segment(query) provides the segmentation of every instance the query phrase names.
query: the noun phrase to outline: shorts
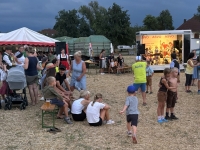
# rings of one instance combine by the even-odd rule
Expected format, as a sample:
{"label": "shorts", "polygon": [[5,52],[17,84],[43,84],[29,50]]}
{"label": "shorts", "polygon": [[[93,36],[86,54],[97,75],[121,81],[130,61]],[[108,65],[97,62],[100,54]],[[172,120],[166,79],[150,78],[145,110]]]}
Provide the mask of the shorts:
{"label": "shorts", "polygon": [[100,63],[100,68],[106,68],[106,60],[104,59],[102,60],[101,58]]}
{"label": "shorts", "polygon": [[174,108],[175,106],[175,105],[177,98],[177,92],[173,92],[168,90],[167,95],[167,108]]}
{"label": "shorts", "polygon": [[72,114],[73,120],[76,121],[82,121],[86,119],[86,115],[84,111],[83,110],[81,114]]}
{"label": "shorts", "polygon": [[101,126],[102,124],[103,123],[101,118],[99,116],[99,122],[95,123],[89,123],[90,126]]}
{"label": "shorts", "polygon": [[136,88],[136,92],[140,87],[141,89],[141,91],[144,92],[146,91],[146,83],[135,83],[132,85]]}
{"label": "shorts", "polygon": [[152,77],[150,76],[148,76],[146,77],[147,81],[146,85],[149,86],[153,85],[152,84]]}
{"label": "shorts", "polygon": [[27,85],[31,85],[35,83],[37,84],[38,82],[38,75],[32,76],[27,76],[26,74],[26,79]]}
{"label": "shorts", "polygon": [[160,102],[165,102],[167,99],[167,93],[168,92],[158,91],[157,95],[159,103]]}
{"label": "shorts", "polygon": [[131,122],[131,126],[136,126],[137,128],[138,120],[138,114],[131,114],[127,115],[127,121],[128,123]]}
{"label": "shorts", "polygon": [[64,102],[55,98],[56,99],[51,99],[50,103],[55,105],[59,107],[63,107],[64,106]]}

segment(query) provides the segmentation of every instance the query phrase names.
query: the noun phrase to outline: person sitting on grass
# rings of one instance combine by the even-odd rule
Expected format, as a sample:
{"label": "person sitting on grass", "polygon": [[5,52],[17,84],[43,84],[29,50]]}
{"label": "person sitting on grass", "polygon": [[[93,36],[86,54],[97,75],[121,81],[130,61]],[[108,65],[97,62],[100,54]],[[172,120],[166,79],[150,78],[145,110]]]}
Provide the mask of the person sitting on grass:
{"label": "person sitting on grass", "polygon": [[72,104],[71,110],[72,116],[74,121],[82,121],[86,119],[86,109],[88,105],[90,102],[89,97],[90,99],[90,92],[88,91],[83,90],[81,91],[80,92],[80,97],[79,99],[74,101]]}
{"label": "person sitting on grass", "polygon": [[110,120],[109,113],[109,109],[112,108],[108,105],[104,103],[103,104],[102,94],[99,93],[94,96],[94,101],[90,102],[87,108],[86,113],[87,120],[90,126],[101,126],[101,124],[102,126],[104,119],[106,124],[114,124],[114,121]]}
{"label": "person sitting on grass", "polygon": [[64,122],[65,120],[68,124],[72,124],[72,122],[69,117],[68,114],[68,102],[67,104],[66,99],[62,99],[64,98],[58,94],[60,93],[57,93],[54,89],[54,88],[56,85],[56,81],[55,77],[48,77],[47,80],[48,86],[44,87],[43,92],[44,98],[46,99],[50,99],[50,103],[58,106],[59,107],[59,111],[57,115],[57,118],[63,118],[63,111],[65,115],[64,118]]}
{"label": "person sitting on grass", "polygon": [[120,111],[121,114],[125,112],[123,111],[126,111],[127,119],[127,127],[128,131],[127,132],[128,136],[131,136],[134,144],[137,144],[136,135],[137,126],[138,120],[138,113],[139,115],[138,106],[138,100],[135,93],[136,91],[135,87],[132,85],[131,85],[127,87],[128,97],[127,96],[126,101],[124,107],[122,111]]}

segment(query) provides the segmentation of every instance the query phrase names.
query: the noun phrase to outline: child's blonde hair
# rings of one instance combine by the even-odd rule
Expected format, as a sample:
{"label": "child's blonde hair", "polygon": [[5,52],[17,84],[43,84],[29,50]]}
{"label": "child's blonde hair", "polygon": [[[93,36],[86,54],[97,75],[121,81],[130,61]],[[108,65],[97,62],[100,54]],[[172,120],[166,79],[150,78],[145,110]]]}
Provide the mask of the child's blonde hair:
{"label": "child's blonde hair", "polygon": [[84,98],[85,96],[89,96],[90,94],[90,92],[85,90],[81,90],[80,93],[80,98]]}
{"label": "child's blonde hair", "polygon": [[174,67],[172,69],[171,67],[171,72],[178,71],[178,68]]}
{"label": "child's blonde hair", "polygon": [[98,93],[94,96],[94,100],[91,105],[93,106],[97,99],[98,100],[100,98],[102,98],[102,94]]}
{"label": "child's blonde hair", "polygon": [[55,82],[55,77],[51,76],[47,78],[47,82],[49,86],[54,80]]}

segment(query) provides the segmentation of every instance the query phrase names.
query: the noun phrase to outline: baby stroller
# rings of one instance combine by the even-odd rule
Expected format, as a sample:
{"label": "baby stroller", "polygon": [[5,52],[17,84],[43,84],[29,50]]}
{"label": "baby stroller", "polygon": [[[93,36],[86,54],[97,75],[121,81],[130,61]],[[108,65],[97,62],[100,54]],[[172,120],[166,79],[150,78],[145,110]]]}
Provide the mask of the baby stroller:
{"label": "baby stroller", "polygon": [[[20,104],[20,109],[22,110],[26,108],[27,105],[28,107],[28,102],[26,94],[26,88],[25,90],[26,84],[26,79],[24,71],[24,68],[20,66],[15,66],[17,67],[11,67],[13,68],[9,69],[6,81],[7,81],[8,85],[7,96],[5,99],[5,105],[4,109],[7,110],[8,108],[8,110],[12,109],[12,104]],[[16,93],[17,90],[22,90],[22,93]]]}

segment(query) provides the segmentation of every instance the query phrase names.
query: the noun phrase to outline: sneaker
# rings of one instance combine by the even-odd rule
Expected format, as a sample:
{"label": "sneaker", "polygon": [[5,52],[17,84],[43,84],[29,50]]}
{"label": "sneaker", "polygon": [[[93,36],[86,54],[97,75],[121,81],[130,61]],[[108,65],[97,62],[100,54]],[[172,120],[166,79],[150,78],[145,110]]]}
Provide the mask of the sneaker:
{"label": "sneaker", "polygon": [[146,106],[148,104],[145,102],[143,102],[143,106]]}
{"label": "sneaker", "polygon": [[69,117],[65,117],[64,120],[67,124],[73,124],[73,123],[70,119]]}
{"label": "sneaker", "polygon": [[101,75],[104,75],[106,73],[101,73]]}
{"label": "sneaker", "polygon": [[178,118],[174,115],[170,117],[172,120],[177,120]]}
{"label": "sneaker", "polygon": [[109,120],[105,123],[108,124],[114,124],[115,122],[111,120]]}
{"label": "sneaker", "polygon": [[41,97],[40,100],[43,101],[44,101],[44,97]]}
{"label": "sneaker", "polygon": [[153,94],[153,92],[148,93],[151,94]]}
{"label": "sneaker", "polygon": [[104,126],[107,122],[105,119],[103,122]]}
{"label": "sneaker", "polygon": [[198,90],[198,95],[200,95],[200,90]]}
{"label": "sneaker", "polygon": [[161,120],[164,122],[168,122],[168,120],[164,118],[164,119]]}
{"label": "sneaker", "polygon": [[131,131],[127,131],[127,135],[130,136],[132,136],[132,132]]}
{"label": "sneaker", "polygon": [[145,92],[148,93],[148,91]]}
{"label": "sneaker", "polygon": [[133,143],[136,144],[137,144],[137,140],[135,136],[132,136]]}
{"label": "sneaker", "polygon": [[162,124],[163,122],[163,120],[157,120],[158,123]]}
{"label": "sneaker", "polygon": [[165,116],[165,120],[170,120],[172,119],[168,116]]}

